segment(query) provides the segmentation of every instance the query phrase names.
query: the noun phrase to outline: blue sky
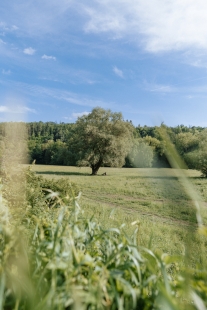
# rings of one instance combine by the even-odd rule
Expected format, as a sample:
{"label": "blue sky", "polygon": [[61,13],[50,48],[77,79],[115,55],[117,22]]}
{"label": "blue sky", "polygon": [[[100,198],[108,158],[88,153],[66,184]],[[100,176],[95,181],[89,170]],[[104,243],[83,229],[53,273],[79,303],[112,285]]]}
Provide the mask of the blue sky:
{"label": "blue sky", "polygon": [[10,0],[1,2],[0,9],[0,121],[10,120],[75,122],[78,116],[88,113],[97,106],[123,113],[124,119],[132,120],[134,125],[158,125],[162,122],[170,126],[181,124],[189,126],[207,126],[207,0],[149,0],[78,0]]}

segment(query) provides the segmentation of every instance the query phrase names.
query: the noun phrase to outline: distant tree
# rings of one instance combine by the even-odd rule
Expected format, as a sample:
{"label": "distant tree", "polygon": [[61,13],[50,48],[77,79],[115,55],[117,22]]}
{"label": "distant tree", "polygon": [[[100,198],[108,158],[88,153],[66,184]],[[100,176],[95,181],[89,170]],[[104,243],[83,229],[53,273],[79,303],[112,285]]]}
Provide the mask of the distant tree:
{"label": "distant tree", "polygon": [[175,143],[177,149],[180,154],[181,155],[182,155],[188,152],[191,152],[197,148],[198,148],[200,140],[198,134],[194,134],[190,132],[184,132],[176,134]]}
{"label": "distant tree", "polygon": [[201,171],[204,177],[207,177],[207,147],[205,147],[205,148],[199,151],[198,156],[197,169]]}
{"label": "distant tree", "polygon": [[196,159],[196,168],[201,171],[204,177],[207,177],[207,129],[204,129],[200,135],[200,142],[198,151]]}
{"label": "distant tree", "polygon": [[90,114],[79,117],[69,137],[68,143],[70,151],[76,156],[76,161],[79,166],[90,166],[92,170],[92,175],[96,175],[101,166],[107,166],[120,167],[124,165],[126,156],[131,148],[134,128],[130,122],[126,122],[124,121],[121,113],[114,113],[109,110],[105,110],[98,107],[93,109]]}
{"label": "distant tree", "polygon": [[147,168],[152,166],[153,158],[154,154],[153,152],[153,148],[146,143],[145,144],[144,139],[138,139],[134,141],[134,144],[128,157],[132,167],[143,168]]}
{"label": "distant tree", "polygon": [[194,151],[186,153],[183,156],[183,158],[186,164],[189,169],[196,169],[200,170],[199,167],[198,162],[199,164],[199,154],[201,155],[199,151],[200,150],[194,150]]}

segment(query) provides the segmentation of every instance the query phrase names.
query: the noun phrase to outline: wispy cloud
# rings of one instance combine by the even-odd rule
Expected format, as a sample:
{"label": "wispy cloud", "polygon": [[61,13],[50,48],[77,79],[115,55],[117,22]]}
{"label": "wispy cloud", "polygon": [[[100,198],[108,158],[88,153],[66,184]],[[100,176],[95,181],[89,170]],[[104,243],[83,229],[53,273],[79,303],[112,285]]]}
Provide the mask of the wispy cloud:
{"label": "wispy cloud", "polygon": [[88,20],[85,25],[85,32],[104,33],[111,33],[119,37],[128,37],[139,44],[142,42],[147,50],[151,52],[167,51],[172,50],[182,50],[190,48],[207,49],[207,4],[206,0],[162,0],[153,0],[149,3],[143,0],[121,0],[110,0],[103,1],[95,0],[89,5],[84,5],[85,12],[88,16]]}
{"label": "wispy cloud", "polygon": [[49,56],[44,54],[41,58],[43,59],[50,60],[56,60],[56,57],[52,56]]}
{"label": "wispy cloud", "polygon": [[18,26],[20,35],[33,36],[43,37],[45,34],[58,33],[58,30],[62,27],[64,27],[65,23],[69,22],[68,15],[70,14],[69,9],[76,2],[73,0],[47,0],[43,1],[39,0],[33,1],[19,0],[17,5],[16,0],[6,1],[1,6],[0,11],[4,13],[4,19],[8,24],[2,23],[2,27],[9,27],[8,25]]}
{"label": "wispy cloud", "polygon": [[4,70],[3,68],[2,73],[4,75],[10,75],[11,73],[11,71],[9,70]]}
{"label": "wispy cloud", "polygon": [[19,29],[16,25],[12,25],[11,30],[13,31],[14,30],[15,31]]}
{"label": "wispy cloud", "polygon": [[80,117],[84,115],[87,115],[91,112],[83,111],[85,112],[73,113],[72,112],[72,117],[75,118],[76,118]]}
{"label": "wispy cloud", "polygon": [[206,79],[207,81],[207,76],[195,79],[187,79],[181,83],[180,83],[173,85],[167,85],[161,84],[149,83],[145,82],[143,86],[146,91],[165,94],[166,93],[179,93],[184,95],[185,93],[185,98],[191,99],[196,96],[197,97],[199,93],[201,96],[207,93],[207,85],[202,83],[201,85],[197,86],[194,84],[190,84],[195,81],[200,81],[198,80]]}
{"label": "wispy cloud", "polygon": [[1,39],[0,40],[0,44],[6,44],[6,42]]}
{"label": "wispy cloud", "polygon": [[25,48],[23,52],[24,52],[24,54],[30,55],[34,55],[36,51],[36,50],[30,47],[29,48]]}
{"label": "wispy cloud", "polygon": [[1,22],[0,23],[0,30],[4,32],[11,32],[15,31],[19,29],[16,25],[10,25],[12,26],[5,24],[7,23]]}
{"label": "wispy cloud", "polygon": [[1,106],[0,107],[0,113],[9,113],[14,114],[12,113],[17,114],[23,114],[27,112],[34,113],[36,113],[36,110],[34,109],[29,108],[25,106],[14,105],[10,106],[12,107],[3,105]]}
{"label": "wispy cloud", "polygon": [[87,115],[91,112],[83,111],[85,112],[80,112],[74,113],[76,112],[72,113],[72,115],[68,117],[66,116],[63,117],[63,119],[71,121],[74,121],[72,120],[79,118],[77,117],[82,117],[83,115]]}
{"label": "wispy cloud", "polygon": [[8,110],[8,107],[4,106],[0,106],[0,110],[1,114],[3,112],[8,112],[9,108]]}
{"label": "wispy cloud", "polygon": [[[81,106],[93,107],[100,106],[104,108],[110,108],[115,106],[116,104],[114,102],[110,101],[106,101],[86,95],[72,92],[65,90],[54,88],[44,87],[37,85],[18,82],[11,82],[10,80],[9,86],[16,90],[20,93],[27,96],[34,97],[42,98],[44,99],[49,97],[54,99],[60,101],[66,102]],[[4,80],[0,80],[0,84],[5,85],[5,87],[8,83]]]}
{"label": "wispy cloud", "polygon": [[152,84],[145,82],[144,85],[144,89],[151,92],[168,93],[175,92],[179,90],[174,86],[169,85],[157,84],[152,83]]}
{"label": "wispy cloud", "polygon": [[113,71],[118,77],[123,78],[124,78],[124,76],[123,71],[119,69],[115,66],[113,67]]}
{"label": "wispy cloud", "polygon": [[72,117],[68,117],[64,116],[63,119],[71,121],[72,120],[74,119]]}

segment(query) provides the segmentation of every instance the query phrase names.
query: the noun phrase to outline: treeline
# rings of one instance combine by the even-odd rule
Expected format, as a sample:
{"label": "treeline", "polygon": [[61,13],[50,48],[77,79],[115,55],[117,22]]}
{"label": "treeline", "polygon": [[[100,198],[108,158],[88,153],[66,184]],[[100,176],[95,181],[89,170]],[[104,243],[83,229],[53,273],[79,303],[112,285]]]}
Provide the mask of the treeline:
{"label": "treeline", "polygon": [[[140,126],[134,127],[134,144],[125,161],[125,167],[170,167],[166,154],[166,141],[164,141],[160,132],[160,128],[165,128],[171,141],[174,145],[178,152],[185,162],[188,168],[195,169],[198,161],[199,160],[198,155],[201,149],[205,153],[205,141],[207,141],[207,129],[203,127],[189,127],[182,125],[174,127],[168,127],[163,124],[159,127]],[[27,157],[30,162],[36,160],[36,164],[57,165],[76,165],[76,160],[74,155],[71,151],[68,141],[71,136],[75,124],[68,123],[42,122],[31,122],[26,124],[26,132],[20,134],[24,136],[25,142],[27,145]],[[6,141],[6,123],[0,123],[0,135],[1,139],[0,144],[0,153],[2,154],[9,141]]]}
{"label": "treeline", "polygon": [[[36,164],[61,165],[76,165],[75,156],[71,153],[68,138],[72,131],[74,124],[46,122],[34,122],[32,123],[27,123],[28,141],[28,145],[30,161],[36,160]],[[154,126],[155,127],[140,126],[134,127],[134,133],[135,141],[132,150],[129,150],[129,154],[126,158],[125,163],[125,167],[170,167],[166,154],[166,143],[162,138],[160,132],[160,127]],[[168,127],[163,124],[161,126],[165,127],[172,143],[174,144],[179,153],[186,163],[189,168],[195,168],[195,160],[196,152],[206,133],[205,127],[189,127],[182,125],[174,127]]]}

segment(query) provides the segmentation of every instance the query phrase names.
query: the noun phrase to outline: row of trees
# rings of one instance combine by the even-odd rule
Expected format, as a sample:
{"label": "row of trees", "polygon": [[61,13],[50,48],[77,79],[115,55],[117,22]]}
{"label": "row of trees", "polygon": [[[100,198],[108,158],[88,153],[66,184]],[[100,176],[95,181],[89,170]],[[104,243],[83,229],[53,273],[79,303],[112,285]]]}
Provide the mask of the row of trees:
{"label": "row of trees", "polygon": [[[89,115],[80,117],[75,124],[58,123],[48,122],[35,122],[26,124],[26,129],[28,136],[28,142],[25,134],[25,142],[28,146],[27,151],[27,156],[31,162],[35,159],[37,164],[69,165],[90,166],[92,169],[92,174],[96,174],[98,170],[101,166],[149,167],[169,167],[166,148],[168,143],[163,137],[161,129],[165,131],[169,139],[189,168],[201,170],[207,176],[207,129],[200,127],[187,127],[183,125],[175,127],[168,127],[163,124],[159,127],[138,126],[134,127],[131,122],[124,121],[121,113],[113,113],[109,110],[105,110],[100,108],[95,108]],[[6,147],[10,142],[10,138],[6,137],[6,129],[8,132],[8,124],[0,123],[0,152],[3,154]]]}

